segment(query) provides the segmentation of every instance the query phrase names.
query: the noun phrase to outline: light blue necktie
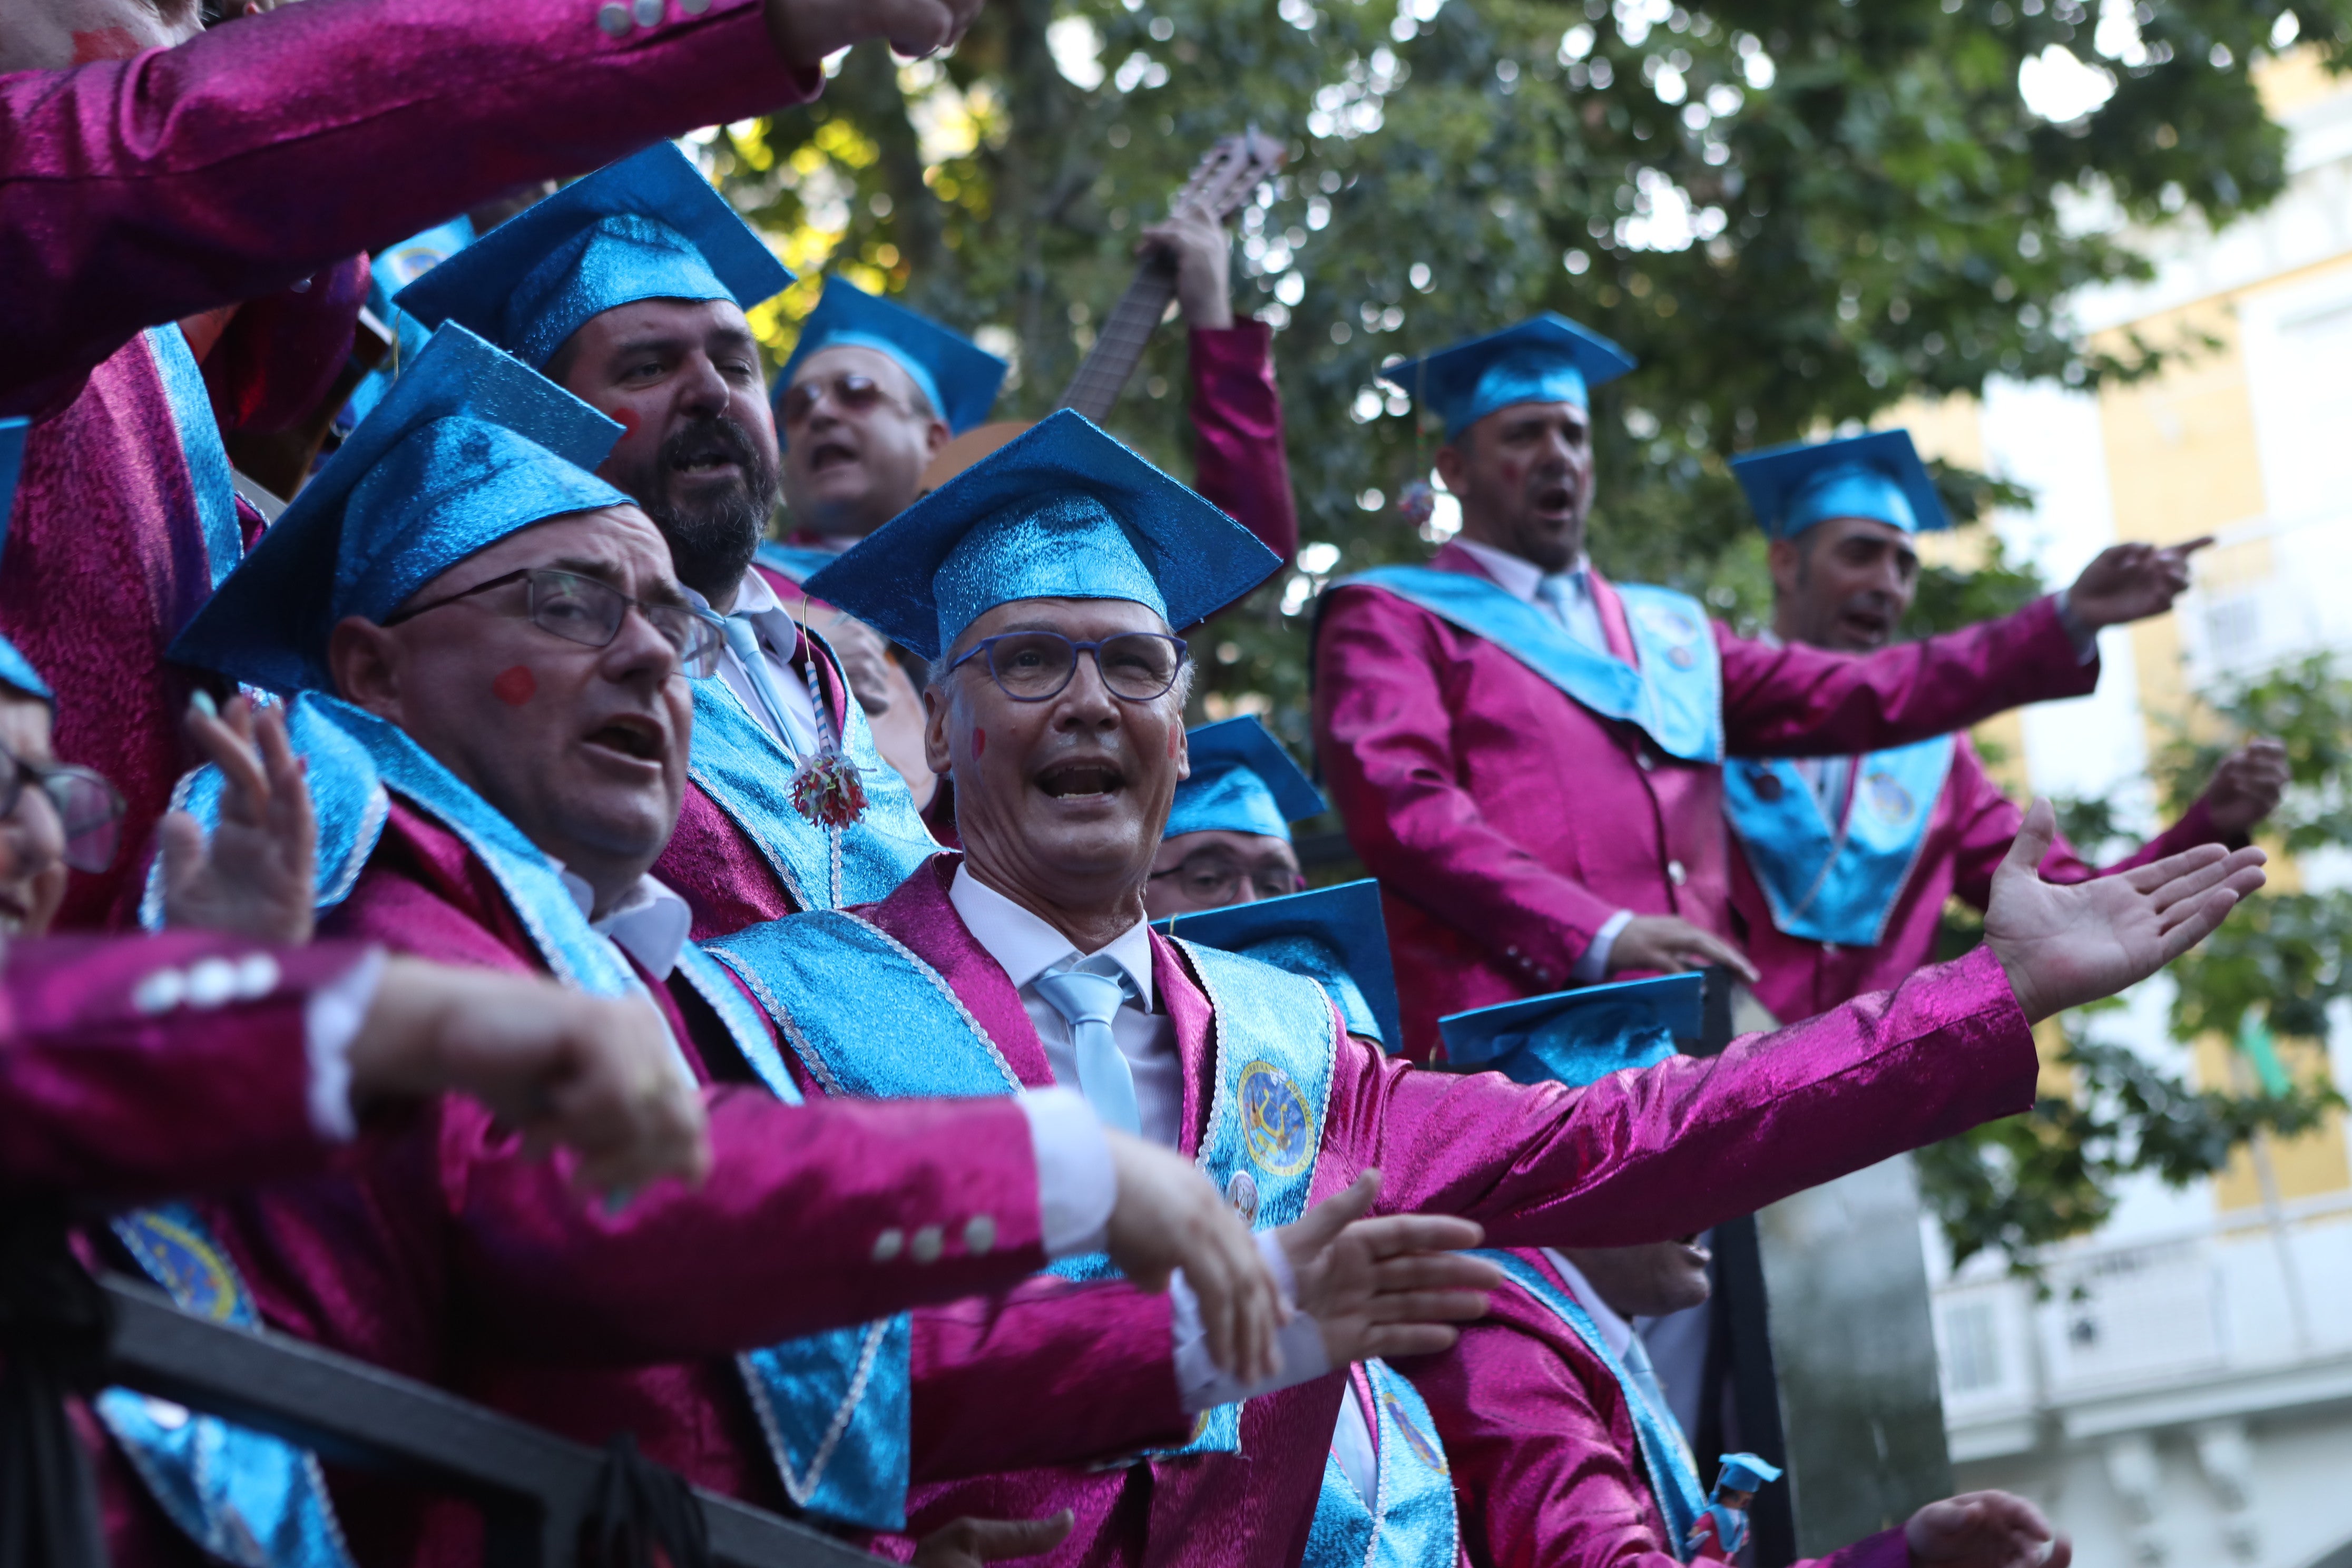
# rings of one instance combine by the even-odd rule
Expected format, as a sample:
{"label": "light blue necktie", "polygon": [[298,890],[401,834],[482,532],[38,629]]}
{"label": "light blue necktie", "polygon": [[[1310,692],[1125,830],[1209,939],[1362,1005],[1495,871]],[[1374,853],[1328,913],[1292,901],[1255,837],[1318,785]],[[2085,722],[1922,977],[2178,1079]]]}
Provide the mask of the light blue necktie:
{"label": "light blue necktie", "polygon": [[772,728],[787,754],[797,757],[800,748],[795,744],[785,702],[776,686],[756,629],[747,616],[730,615],[723,618],[723,634],[730,648],[745,671],[762,705],[768,710]]}
{"label": "light blue necktie", "polygon": [[1594,605],[1587,592],[1582,592],[1583,574],[1580,572],[1543,575],[1538,585],[1538,598],[1549,608],[1559,624],[1572,638],[1590,650],[1606,655],[1610,651]]}
{"label": "light blue necktie", "polygon": [[1140,1134],[1139,1119],[1132,1069],[1116,1042],[1111,1022],[1124,1001],[1141,1001],[1132,980],[1109,954],[1098,953],[1089,958],[1055,965],[1032,981],[1039,994],[1061,1015],[1070,1026],[1081,1092],[1105,1124],[1131,1134]]}
{"label": "light blue necktie", "polygon": [[1621,1359],[1628,1378],[1659,1420],[1662,1426],[1681,1437],[1680,1428],[1669,1405],[1644,1344],[1638,1333],[1631,1338]]}

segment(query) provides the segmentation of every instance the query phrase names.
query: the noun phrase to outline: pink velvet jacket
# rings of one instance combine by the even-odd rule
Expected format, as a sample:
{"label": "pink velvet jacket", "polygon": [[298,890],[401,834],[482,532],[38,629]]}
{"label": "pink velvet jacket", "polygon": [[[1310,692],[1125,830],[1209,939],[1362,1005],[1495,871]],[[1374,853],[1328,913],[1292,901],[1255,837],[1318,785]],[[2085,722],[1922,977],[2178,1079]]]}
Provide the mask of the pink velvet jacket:
{"label": "pink velvet jacket", "polygon": [[[1615,911],[1676,915],[1722,934],[1733,934],[1720,768],[1666,758],[1635,726],[1595,716],[1504,650],[1382,589],[1354,585],[1328,595],[1315,647],[1315,724],[1319,762],[1354,849],[1381,882],[1404,1016],[1406,1054],[1424,1059],[1438,1048],[1438,1017],[1568,985],[1575,962]],[[2049,599],[2004,619],[1860,658],[1802,647],[1774,648],[1713,626],[1722,666],[1724,729],[1731,755],[1802,755],[1872,750],[1948,732],[2012,706],[2090,691],[2098,667],[2082,664]],[[1596,573],[1593,586],[1613,652],[1633,658],[1621,600]],[[1429,563],[1435,569],[1485,575],[1468,552],[1448,545]]]}
{"label": "pink velvet jacket", "polygon": [[[1436,1421],[1454,1480],[1465,1549],[1475,1568],[1681,1568],[1642,1461],[1621,1386],[1612,1372],[1549,1310],[1508,1283],[1493,1294],[1488,1317],[1466,1328],[1454,1351],[1402,1363]],[[1901,1529],[1885,1531],[1798,1568],[1907,1568],[1911,1559]],[[1552,1273],[1537,1252],[1528,1259]]]}
{"label": "pink velvet jacket", "polygon": [[[1864,992],[1889,987],[1933,957],[1941,910],[1953,896],[1980,910],[1989,903],[1992,875],[2006,856],[2024,815],[1990,777],[1966,736],[1958,736],[1950,768],[1912,870],[1887,917],[1885,940],[1870,948],[1840,947],[1788,935],[1774,927],[1762,889],[1736,841],[1730,859],[1730,899],[1742,929],[1743,946],[1761,973],[1757,996],[1778,1018],[1810,1016]],[[2072,883],[2119,873],[2201,844],[2224,840],[2201,799],[2178,821],[2137,851],[2105,868],[2091,866],[2061,837],[2040,865],[2047,880]]]}
{"label": "pink velvet jacket", "polygon": [[[58,691],[58,752],[107,773],[130,800],[125,842],[138,850],[186,765],[176,726],[187,687],[165,669],[162,651],[209,590],[191,481],[142,329],[329,279],[345,313],[337,357],[310,373],[332,375],[357,309],[344,258],[425,227],[525,182],[583,172],[690,127],[758,115],[815,95],[822,77],[783,67],[767,39],[761,0],[714,0],[697,16],[673,4],[653,26],[604,31],[598,0],[345,0],[333,5],[291,6],[131,58],[0,79],[0,414],[36,416],[0,574],[0,626]],[[69,924],[127,917],[140,857],[128,853],[111,877],[77,878],[65,911]]]}
{"label": "pink velvet jacket", "polygon": [[[312,995],[351,973],[365,950],[340,942],[285,951],[210,933],[176,932],[152,938],[67,938],[8,942],[0,986],[0,1195],[67,1192],[84,1204],[126,1205],[177,1193],[216,1190],[307,1172],[332,1160],[336,1150],[313,1128],[305,1011]],[[210,959],[241,962],[265,957],[276,977],[266,992],[211,1007],[146,1011],[134,1002],[142,981]]]}
{"label": "pink velvet jacket", "polygon": [[[701,1192],[660,1182],[614,1215],[569,1191],[565,1159],[531,1163],[474,1102],[448,1096],[348,1170],[207,1205],[270,1325],[460,1393],[592,1444],[632,1427],[651,1456],[698,1480],[775,1507],[783,1502],[730,1358],[732,1352],[930,1302],[1016,1286],[1024,1295],[996,1309],[956,1308],[926,1342],[971,1354],[1022,1330],[1030,1275],[1042,1266],[1035,1169],[1025,1118],[1010,1101],[787,1107],[750,1086],[707,1090],[717,1164]],[[440,827],[395,805],[384,838],[352,896],[327,922],[333,931],[445,962],[523,972],[539,968],[532,944],[486,869]],[[436,1510],[353,1478],[339,1478],[338,1499],[357,1547],[370,1563],[411,1562],[430,1511],[428,1559],[462,1561],[474,1547],[464,1510]],[[1168,1364],[1168,1310],[1155,1302],[1161,1394],[1093,1413],[1105,1448],[1181,1426]],[[948,1241],[934,1262],[875,1261],[877,1236],[938,1225]],[[1025,1365],[985,1391],[957,1384],[998,1418],[1039,1367]],[[1060,1350],[1066,1382],[1091,1353],[1082,1301]],[[1091,1438],[1084,1412],[1073,1426],[1034,1436],[1056,1461]],[[985,1212],[998,1222],[993,1250],[972,1255],[961,1242],[967,1220]],[[691,1066],[703,1063],[668,989],[655,986]],[[1054,1286],[1078,1298],[1135,1292]]]}
{"label": "pink velvet jacket", "polygon": [[[1686,1232],[2031,1103],[2035,1068],[2030,1033],[1996,961],[1981,952],[1787,1031],[1745,1038],[1711,1061],[1683,1058],[1581,1089],[1423,1071],[1354,1041],[1341,1044],[1313,1189],[1319,1201],[1375,1165],[1385,1174],[1380,1211],[1457,1213],[1482,1222],[1493,1245],[1623,1246]],[[1336,1374],[1248,1404],[1243,1417],[1243,1452],[1107,1470],[1017,1469],[980,1481],[918,1488],[910,1507],[912,1537],[961,1516],[1034,1517],[1071,1507],[1078,1527],[1052,1558],[1057,1563],[1297,1563],[1303,1550],[1345,1381]],[[1025,1084],[1051,1082],[1046,1055],[1008,977],[961,921],[945,892],[956,861],[944,855],[916,872],[886,901],[857,910],[938,970]],[[1181,1152],[1195,1154],[1206,1128],[1213,1013],[1178,951],[1154,936],[1154,983],[1187,1068]],[[1094,1385],[1115,1373],[1111,1363],[1073,1363],[1066,1376]],[[881,1543],[904,1556],[910,1540]]]}

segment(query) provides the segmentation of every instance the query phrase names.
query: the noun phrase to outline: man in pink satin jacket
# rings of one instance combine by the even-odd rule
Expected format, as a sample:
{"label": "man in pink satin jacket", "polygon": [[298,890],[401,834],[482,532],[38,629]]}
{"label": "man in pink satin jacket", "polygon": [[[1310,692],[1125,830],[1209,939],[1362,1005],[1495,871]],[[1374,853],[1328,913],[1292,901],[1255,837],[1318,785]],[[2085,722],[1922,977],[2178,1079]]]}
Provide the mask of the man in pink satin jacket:
{"label": "man in pink satin jacket", "polygon": [[[1263,577],[1262,555],[1232,521],[1066,410],[968,468],[825,569],[812,589],[934,661],[925,697],[929,762],[957,782],[966,852],[933,859],[878,905],[791,919],[712,945],[794,1029],[794,1050],[815,1084],[887,1095],[952,1061],[1002,1085],[1077,1082],[1105,1118],[1230,1173],[1226,1193],[1263,1225],[1275,1205],[1349,1189],[1377,1168],[1381,1207],[1474,1219],[1498,1246],[1629,1245],[1693,1229],[2029,1102],[2035,1073],[2031,1021],[2080,997],[2049,989],[2063,972],[2103,992],[2185,950],[2258,878],[2259,851],[2207,849],[2084,889],[2043,885],[2025,865],[2002,879],[1984,950],[1804,1025],[1580,1089],[1421,1070],[1347,1036],[1329,1000],[1307,980],[1161,939],[1148,927],[1140,894],[1187,760],[1181,721],[1187,669],[1170,628],[1210,616]],[[1297,1563],[1306,1543],[1345,1385],[1337,1372],[1246,1398],[1225,1447],[1111,1472],[1036,1469],[916,1491],[911,1530],[953,1517],[1074,1512],[1077,1527],[1054,1558],[1070,1563]],[[856,1028],[863,1009],[950,1020],[919,1055]],[[866,953],[856,997],[826,996],[814,980],[839,952]]]}
{"label": "man in pink satin jacket", "polygon": [[1433,1052],[1439,1016],[1607,976],[1722,963],[1753,976],[1733,937],[1721,776],[1726,755],[1832,753],[1927,739],[2015,705],[2090,691],[2099,672],[2092,636],[2102,626],[2162,611],[2187,581],[2177,553],[2102,555],[2069,591],[2001,620],[1859,658],[1735,637],[1694,601],[1662,588],[1611,584],[1584,560],[1582,537],[1595,482],[1588,387],[1633,368],[1622,351],[1559,317],[1548,316],[1383,373],[1445,422],[1437,470],[1462,507],[1461,532],[1424,567],[1381,567],[1334,584],[1322,598],[1314,656],[1317,740],[1323,771],[1355,850],[1383,885],[1412,1056]]}
{"label": "man in pink satin jacket", "polygon": [[[1757,998],[1778,1017],[1809,1016],[1864,992],[1886,987],[1932,958],[1942,909],[1955,895],[1979,910],[2024,816],[1992,780],[1964,733],[1885,753],[1788,762],[1737,759],[1725,774],[1727,816],[1734,842],[1730,897],[1746,953],[1759,972]],[[1753,454],[1732,463],[1768,534],[1774,590],[1773,641],[1866,655],[1888,645],[1918,590],[1914,533],[1948,525],[1943,504],[1905,432],[1893,430]],[[2288,778],[2283,747],[2258,738],[2226,759],[2189,811],[2135,853],[2103,868],[2085,862],[2062,837],[2040,867],[2045,879],[2072,882],[2128,869],[2201,842],[2240,843],[2275,807]]]}
{"label": "man in pink satin jacket", "polygon": [[675,5],[589,0],[393,0],[375,5],[294,5],[204,34],[194,0],[0,0],[0,412],[37,418],[0,580],[0,625],[61,690],[60,752],[100,769],[126,794],[131,856],[111,876],[78,879],[64,911],[69,924],[128,919],[135,865],[187,757],[175,727],[187,689],[163,650],[238,555],[260,515],[240,507],[196,359],[175,321],[272,295],[327,317],[294,337],[326,349],[320,363],[278,367],[322,389],[341,365],[367,278],[354,252],[437,222],[521,183],[576,174],[659,138],[814,98],[824,56],[863,37],[887,36],[902,54],[923,54],[953,39],[979,0],[678,0]]}

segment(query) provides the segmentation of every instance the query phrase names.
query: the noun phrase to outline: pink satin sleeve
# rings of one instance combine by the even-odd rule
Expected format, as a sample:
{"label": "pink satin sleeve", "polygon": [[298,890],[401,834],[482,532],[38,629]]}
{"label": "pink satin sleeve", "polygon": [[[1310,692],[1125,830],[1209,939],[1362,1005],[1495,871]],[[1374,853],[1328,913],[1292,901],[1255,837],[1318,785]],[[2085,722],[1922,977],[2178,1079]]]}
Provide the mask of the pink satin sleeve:
{"label": "pink satin sleeve", "polygon": [[[1991,778],[1966,736],[1958,737],[1945,802],[1953,814],[1958,838],[1954,853],[1954,893],[1980,910],[1990,902],[1991,880],[2023,823],[2024,813]],[[2038,868],[2044,879],[2071,884],[2126,871],[2201,844],[2224,842],[2225,837],[2213,824],[2207,804],[2200,798],[2175,823],[2126,856],[2105,867],[2092,865],[2061,835]]]}
{"label": "pink satin sleeve", "polygon": [[1246,528],[1287,565],[1298,552],[1298,525],[1285,443],[1285,423],[1272,361],[1270,327],[1252,320],[1226,329],[1195,329],[1190,333],[1189,353],[1193,391],[1190,412],[1194,435],[1195,489]]}

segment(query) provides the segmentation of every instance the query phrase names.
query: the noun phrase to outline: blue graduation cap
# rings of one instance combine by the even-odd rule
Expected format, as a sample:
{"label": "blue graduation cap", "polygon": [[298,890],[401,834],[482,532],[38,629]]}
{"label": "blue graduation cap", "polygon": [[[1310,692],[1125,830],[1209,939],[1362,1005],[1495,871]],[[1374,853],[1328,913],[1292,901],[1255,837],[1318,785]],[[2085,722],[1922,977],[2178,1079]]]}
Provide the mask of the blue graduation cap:
{"label": "blue graduation cap", "polygon": [[1723,1455],[1717,1489],[1754,1494],[1763,1484],[1779,1479],[1782,1470],[1755,1454],[1743,1452]]}
{"label": "blue graduation cap", "polygon": [[1180,629],[1198,622],[1248,593],[1281,566],[1281,560],[1226,514],[1070,410],[1054,414],[927,495],[809,578],[803,587],[928,659],[939,657],[974,619],[1000,604],[1037,597],[1116,598],[1146,605]]}
{"label": "blue graduation cap", "polygon": [[589,471],[605,457],[622,428],[570,394],[455,323],[441,328],[405,374],[324,465],[176,638],[170,658],[282,693],[333,688],[325,660],[329,633],[346,616],[380,621],[441,572],[516,531],[555,517],[635,502]]}
{"label": "blue graduation cap", "polygon": [[909,310],[868,293],[836,275],[826,279],[818,304],[804,321],[793,352],[772,384],[772,402],[781,402],[800,366],[810,355],[828,346],[861,346],[885,354],[904,368],[952,433],[960,435],[986,419],[1008,369],[1006,363],[961,336]]}
{"label": "blue graduation cap", "polygon": [[1581,1087],[1623,1068],[1649,1067],[1675,1054],[1675,1040],[1697,1038],[1702,1026],[1704,975],[1695,972],[1574,989],[1449,1016],[1439,1024],[1451,1064],[1497,1070],[1522,1083],[1553,1081]]}
{"label": "blue graduation cap", "polygon": [[1900,428],[1816,443],[1790,443],[1734,458],[1730,466],[1768,535],[1790,539],[1831,518],[1857,517],[1880,521],[1913,533],[1949,528],[1951,521],[1907,430]]}
{"label": "blue graduation cap", "polygon": [[394,296],[394,305],[431,328],[454,320],[538,369],[589,319],[619,306],[647,299],[730,300],[746,310],[788,287],[793,277],[675,145],[661,142],[548,196],[426,271]]}
{"label": "blue graduation cap", "polygon": [[1480,419],[1500,408],[1528,403],[1589,404],[1589,390],[1634,370],[1637,363],[1615,343],[1549,310],[1517,325],[1387,367],[1380,375],[1443,417],[1448,442]]}
{"label": "blue graduation cap", "polygon": [[1332,887],[1212,910],[1173,916],[1154,923],[1163,933],[1254,958],[1322,984],[1339,1007],[1348,1032],[1377,1040],[1391,1053],[1400,1048],[1402,1037],[1400,1006],[1377,881],[1368,879]]}
{"label": "blue graduation cap", "polygon": [[1164,837],[1202,831],[1224,830],[1290,839],[1289,823],[1322,814],[1328,805],[1310,779],[1256,717],[1245,715],[1193,728],[1187,732],[1191,775],[1176,787]]}
{"label": "blue graduation cap", "polygon": [[[22,462],[22,456],[30,424],[28,418],[0,419],[0,548],[5,548],[5,535]],[[0,637],[0,682],[55,704],[53,692],[27,660],[5,637]]]}

